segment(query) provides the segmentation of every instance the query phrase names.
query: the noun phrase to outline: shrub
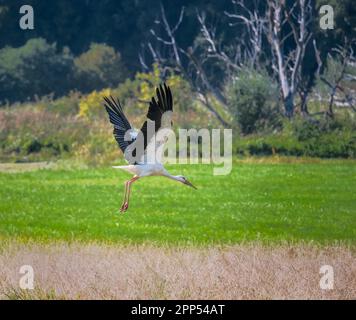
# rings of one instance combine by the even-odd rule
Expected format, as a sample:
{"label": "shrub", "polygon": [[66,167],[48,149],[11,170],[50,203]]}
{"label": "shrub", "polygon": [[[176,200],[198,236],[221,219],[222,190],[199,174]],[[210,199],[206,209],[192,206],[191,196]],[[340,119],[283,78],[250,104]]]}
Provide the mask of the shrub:
{"label": "shrub", "polygon": [[268,128],[274,128],[280,125],[280,113],[278,109],[278,91],[277,87],[267,75],[266,73],[247,69],[240,72],[236,78],[227,85],[228,106],[236,124],[240,127],[242,134],[250,134]]}
{"label": "shrub", "polygon": [[356,136],[355,123],[347,118],[338,118],[333,119],[329,118],[320,119],[316,124],[304,119],[296,117],[292,122],[285,122],[283,130],[274,134],[260,135],[250,135],[235,140],[234,149],[236,154],[241,155],[265,156],[275,154],[289,156],[302,156],[326,158],[356,158]]}
{"label": "shrub", "polygon": [[79,104],[82,96],[79,92],[75,91],[71,91],[67,96],[64,96],[57,99],[52,99],[46,103],[45,101],[39,103],[40,107],[42,105],[44,109],[45,109],[52,112],[57,113],[63,116],[72,115],[77,115],[79,112]]}
{"label": "shrub", "polygon": [[91,129],[91,125],[87,122],[74,116],[65,116],[37,108],[32,105],[26,107],[22,106],[0,111],[0,143],[1,158],[9,158],[22,159],[24,158],[36,160],[47,160],[61,156],[62,157],[71,152],[79,145],[86,143],[88,133]]}
{"label": "shrub", "polygon": [[109,89],[105,89],[103,90],[98,92],[96,90],[85,96],[80,100],[79,105],[79,116],[83,117],[90,118],[100,115],[103,116],[106,112],[102,102],[104,102],[103,97],[112,95],[112,91]]}

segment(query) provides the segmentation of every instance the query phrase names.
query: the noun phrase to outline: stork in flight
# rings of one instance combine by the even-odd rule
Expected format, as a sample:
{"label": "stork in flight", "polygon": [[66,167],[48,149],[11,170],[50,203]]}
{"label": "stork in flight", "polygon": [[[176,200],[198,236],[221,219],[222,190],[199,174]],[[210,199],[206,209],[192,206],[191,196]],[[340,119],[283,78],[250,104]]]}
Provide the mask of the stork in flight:
{"label": "stork in flight", "polygon": [[[196,189],[184,176],[180,175],[175,176],[170,174],[164,167],[161,161],[163,150],[163,146],[167,139],[162,140],[156,139],[160,130],[164,128],[164,121],[167,114],[169,119],[173,110],[173,100],[170,88],[165,83],[156,89],[157,100],[153,97],[149,104],[147,119],[144,123],[140,131],[133,129],[123,112],[120,102],[112,97],[104,97],[105,103],[104,105],[109,116],[110,121],[114,127],[113,134],[126,160],[130,164],[123,166],[115,166],[112,168],[119,168],[134,174],[132,178],[125,182],[125,190],[123,202],[120,211],[124,212],[128,209],[132,183],[143,177],[152,176],[162,176],[179,182]],[[153,143],[151,147],[155,154],[155,161],[149,161],[148,153],[149,145]],[[149,126],[153,123],[153,130],[149,130]],[[170,124],[173,123],[168,119]]]}

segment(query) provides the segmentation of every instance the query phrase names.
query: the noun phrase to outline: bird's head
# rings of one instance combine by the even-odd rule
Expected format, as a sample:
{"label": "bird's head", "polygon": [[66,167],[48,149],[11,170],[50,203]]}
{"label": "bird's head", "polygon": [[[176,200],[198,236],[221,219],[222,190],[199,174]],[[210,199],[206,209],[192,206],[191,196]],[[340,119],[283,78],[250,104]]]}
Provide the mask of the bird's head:
{"label": "bird's head", "polygon": [[177,176],[177,180],[186,185],[191,187],[195,189],[197,189],[186,177],[179,175],[181,176]]}

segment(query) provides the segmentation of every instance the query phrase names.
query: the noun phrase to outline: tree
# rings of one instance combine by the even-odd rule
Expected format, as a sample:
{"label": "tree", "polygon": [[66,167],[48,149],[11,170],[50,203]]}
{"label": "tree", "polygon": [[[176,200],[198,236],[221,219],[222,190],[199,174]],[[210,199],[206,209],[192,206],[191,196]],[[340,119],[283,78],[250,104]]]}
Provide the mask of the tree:
{"label": "tree", "polygon": [[[176,33],[181,25],[184,14],[183,7],[177,23],[171,26],[168,21],[163,5],[161,5],[161,17],[158,24],[165,33],[165,37],[154,30],[150,30],[157,42],[164,46],[165,50],[158,46],[154,49],[151,43],[147,43],[154,59],[164,65],[173,64],[186,78],[190,78],[194,89],[201,95],[206,106],[224,123],[223,119],[214,107],[208,102],[211,95],[225,108],[227,99],[222,88],[218,83],[228,82],[244,68],[253,67],[257,70],[262,70],[266,67],[272,66],[272,70],[278,80],[286,117],[292,118],[294,112],[297,93],[301,96],[302,112],[307,113],[307,97],[314,80],[315,66],[309,70],[304,66],[310,59],[310,54],[307,50],[313,36],[313,8],[311,0],[298,0],[293,2],[282,0],[271,0],[266,3],[257,0],[250,2],[243,0],[232,0],[233,6],[233,12],[224,11],[224,15],[228,18],[229,24],[235,32],[235,37],[229,41],[224,40],[214,26],[208,25],[206,13],[196,11],[196,18],[200,28],[200,32],[193,43],[186,49],[179,46]],[[223,80],[215,82],[220,75]]]}
{"label": "tree", "polygon": [[58,96],[65,94],[72,88],[73,84],[74,65],[72,56],[67,48],[62,51],[58,51],[55,44],[48,44],[43,38],[29,40],[24,46],[17,48],[6,47],[0,50],[0,87],[2,87],[0,101],[4,101],[6,99],[10,101],[22,101],[26,99],[32,99],[35,95],[39,96],[51,94]]}
{"label": "tree", "polygon": [[104,44],[92,43],[88,51],[85,52],[75,59],[74,61],[79,79],[79,89],[86,92],[107,87],[116,87],[119,83],[124,81],[127,75],[127,71],[122,61],[120,53],[116,52],[114,48]]}
{"label": "tree", "polygon": [[[152,56],[154,61],[164,69],[165,66],[181,74],[190,84],[191,88],[197,93],[197,97],[208,110],[213,113],[220,123],[225,126],[229,125],[214,105],[211,95],[227,110],[226,98],[221,89],[213,85],[204,65],[210,57],[207,56],[203,58],[195,55],[195,49],[199,49],[199,44],[190,46],[186,49],[180,46],[176,38],[176,34],[183,21],[185,7],[182,7],[176,23],[171,25],[168,21],[164,6],[160,4],[160,17],[157,21],[165,35],[158,34],[154,29],[151,29],[151,33],[156,41],[165,47],[166,54],[163,54],[162,48],[154,48],[151,42],[147,42],[147,47]],[[204,26],[204,17],[200,16],[197,10],[196,14],[201,27],[201,31],[204,36],[210,36],[210,31]],[[143,67],[146,69],[147,65],[141,55],[140,60]]]}
{"label": "tree", "polygon": [[[274,71],[278,74],[278,78],[280,85],[286,115],[289,117],[293,116],[295,105],[295,96],[298,91],[302,77],[302,65],[303,61],[306,57],[306,48],[313,35],[311,29],[312,17],[312,6],[310,0],[296,0],[293,5],[287,6],[286,1],[282,0],[270,0],[268,3],[268,39],[272,49],[272,64]],[[286,43],[291,37],[293,42],[292,48],[288,51],[286,47]],[[289,30],[285,32],[286,29],[285,25],[287,25]]]}

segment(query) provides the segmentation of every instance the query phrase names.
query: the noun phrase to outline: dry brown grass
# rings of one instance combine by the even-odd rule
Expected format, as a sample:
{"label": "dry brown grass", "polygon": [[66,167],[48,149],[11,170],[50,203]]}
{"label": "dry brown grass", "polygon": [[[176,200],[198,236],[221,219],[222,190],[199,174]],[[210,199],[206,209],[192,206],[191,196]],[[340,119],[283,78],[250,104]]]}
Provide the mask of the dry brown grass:
{"label": "dry brown grass", "polygon": [[[280,299],[356,299],[356,263],[354,249],[343,246],[320,247],[312,245],[281,245],[268,247],[258,244],[250,244],[225,247],[199,248],[167,248],[148,246],[122,246],[91,244],[21,244],[11,243],[2,246],[0,254],[0,299],[50,299],[54,298],[75,299]],[[26,264],[32,265],[35,271],[35,290],[19,290],[20,267]],[[321,290],[319,284],[320,279],[319,268],[325,264],[333,266],[335,281],[333,290]]]}

